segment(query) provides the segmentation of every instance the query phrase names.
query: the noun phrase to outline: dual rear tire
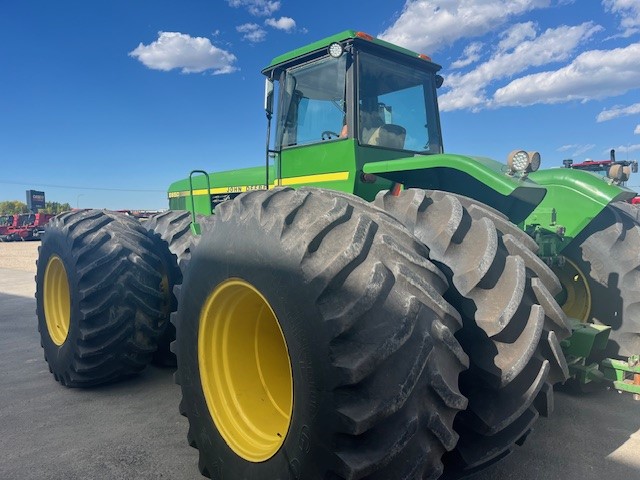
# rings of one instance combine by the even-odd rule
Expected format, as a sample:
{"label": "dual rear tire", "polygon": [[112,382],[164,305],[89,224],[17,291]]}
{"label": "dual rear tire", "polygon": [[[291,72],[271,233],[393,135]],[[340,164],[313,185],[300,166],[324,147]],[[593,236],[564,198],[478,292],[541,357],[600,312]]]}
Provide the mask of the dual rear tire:
{"label": "dual rear tire", "polygon": [[[162,264],[162,275],[161,290],[163,297],[162,315],[165,327],[158,340],[158,347],[153,357],[154,364],[161,366],[176,367],[176,356],[170,351],[170,345],[175,339],[176,332],[175,327],[170,321],[170,314],[176,311],[178,303],[174,293],[175,286],[182,283],[183,276],[182,272],[201,236],[193,235],[191,228],[192,216],[190,212],[183,210],[168,210],[151,217],[142,224],[147,230],[154,245],[154,250],[161,260]],[[197,215],[197,221],[202,222],[204,217]]]}
{"label": "dual rear tire", "polygon": [[456,445],[459,436],[453,431],[454,416],[468,404],[457,388],[459,375],[467,366],[467,358],[454,336],[461,322],[457,313],[442,297],[447,282],[426,256],[426,251],[398,222],[387,216],[371,215],[365,202],[327,191],[304,188],[249,193],[217,207],[215,228],[203,236],[180,287],[179,308],[174,317],[179,335],[174,349],[180,366],[176,378],[182,389],[181,411],[190,419],[189,442],[199,450],[201,473],[212,478],[389,479],[438,478],[442,472],[441,456]]}
{"label": "dual rear tire", "polygon": [[536,244],[499,212],[467,197],[439,191],[408,189],[395,196],[390,192],[380,192],[375,201],[376,205],[395,217],[429,248],[429,257],[443,271],[451,285],[444,297],[461,313],[464,327],[456,334],[471,362],[471,368],[460,377],[460,389],[469,399],[469,407],[457,417],[455,427],[461,438],[456,449],[446,457],[447,472],[449,479],[483,469],[507,455],[526,438],[539,414],[549,415],[553,407],[553,383],[565,381],[569,373],[559,342],[570,334],[565,316],[553,297],[560,287],[553,273],[535,254]]}
{"label": "dual rear tire", "polygon": [[38,326],[45,358],[56,380],[69,387],[86,387],[114,381],[141,372],[150,361],[166,322],[161,313],[162,296],[159,288],[161,281],[161,264],[145,231],[135,220],[120,214],[96,210],[66,212],[52,219],[39,249],[36,279],[36,293]]}

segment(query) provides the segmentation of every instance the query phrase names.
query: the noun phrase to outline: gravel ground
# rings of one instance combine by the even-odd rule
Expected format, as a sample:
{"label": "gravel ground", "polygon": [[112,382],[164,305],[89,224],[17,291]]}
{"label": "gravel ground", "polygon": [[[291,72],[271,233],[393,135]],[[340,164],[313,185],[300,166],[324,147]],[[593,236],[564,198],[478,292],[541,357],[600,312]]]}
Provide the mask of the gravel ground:
{"label": "gravel ground", "polygon": [[0,268],[32,272],[36,273],[36,261],[38,254],[39,241],[29,241],[25,242],[0,242]]}

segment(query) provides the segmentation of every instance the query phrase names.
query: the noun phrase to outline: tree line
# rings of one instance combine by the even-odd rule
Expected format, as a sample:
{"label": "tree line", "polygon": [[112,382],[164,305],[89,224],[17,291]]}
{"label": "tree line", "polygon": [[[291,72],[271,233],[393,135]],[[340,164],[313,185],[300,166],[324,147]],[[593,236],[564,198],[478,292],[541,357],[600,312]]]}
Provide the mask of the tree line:
{"label": "tree line", "polygon": [[[8,215],[24,213],[29,213],[29,211],[26,203],[16,200],[11,201],[0,201],[0,215]],[[53,202],[47,201],[44,209],[39,209],[39,213],[43,213],[58,214],[72,209],[71,205],[68,203]]]}

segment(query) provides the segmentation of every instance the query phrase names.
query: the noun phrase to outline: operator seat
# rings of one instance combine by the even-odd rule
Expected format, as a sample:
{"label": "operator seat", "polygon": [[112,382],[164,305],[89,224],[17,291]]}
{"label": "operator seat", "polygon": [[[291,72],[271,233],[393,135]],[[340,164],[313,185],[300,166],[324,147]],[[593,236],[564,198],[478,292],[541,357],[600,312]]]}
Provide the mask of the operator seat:
{"label": "operator seat", "polygon": [[365,101],[360,111],[360,116],[361,140],[364,144],[384,147],[398,149],[403,149],[406,136],[406,129],[400,125],[390,124],[385,124],[379,111],[377,102]]}
{"label": "operator seat", "polygon": [[400,125],[390,124],[384,124],[374,130],[371,135],[367,143],[371,145],[381,146],[396,149],[404,149],[406,134],[406,129]]}

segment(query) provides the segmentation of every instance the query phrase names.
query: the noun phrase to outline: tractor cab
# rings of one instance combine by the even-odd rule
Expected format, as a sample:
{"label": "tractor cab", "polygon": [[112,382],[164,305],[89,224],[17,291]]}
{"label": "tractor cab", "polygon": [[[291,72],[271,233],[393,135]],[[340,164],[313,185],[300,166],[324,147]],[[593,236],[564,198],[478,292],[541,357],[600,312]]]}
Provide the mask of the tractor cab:
{"label": "tractor cab", "polygon": [[[528,174],[539,167],[539,153],[520,150],[512,152],[507,165],[485,158],[444,154],[436,91],[444,82],[438,72],[441,68],[428,57],[357,31],[346,31],[274,58],[263,72],[266,76],[265,107],[269,121],[268,131],[266,188],[276,185],[312,184],[319,187],[349,192],[370,201],[380,190],[403,187],[439,190],[471,196],[506,213],[513,222],[521,222],[543,198],[545,190],[526,180]],[[271,118],[275,118],[275,136],[271,139]]]}
{"label": "tractor cab", "polygon": [[[275,160],[275,176],[282,182],[301,173],[324,176],[326,181],[343,184],[340,189],[361,194],[367,183],[375,183],[374,176],[362,174],[365,163],[409,157],[443,153],[442,140],[435,89],[443,80],[437,73],[441,67],[431,62],[429,58],[387,43],[360,32],[347,31],[323,41],[327,48],[319,48],[314,44],[278,57],[263,72],[267,77],[266,109],[269,115],[275,113],[276,130],[273,147],[270,151]],[[274,82],[278,87],[278,98],[274,108]],[[375,194],[382,187],[376,186],[370,190]]]}
{"label": "tractor cab", "polygon": [[403,156],[409,153],[442,153],[442,140],[438,116],[435,88],[442,78],[435,74],[441,68],[424,56],[409,55],[377,45],[382,41],[376,41],[361,32],[342,42],[332,42],[325,51],[316,51],[312,58],[300,56],[266,73],[280,82],[283,87],[278,106],[276,145],[280,150],[334,140],[354,139],[359,146],[384,148],[389,158],[397,157],[399,150]]}

